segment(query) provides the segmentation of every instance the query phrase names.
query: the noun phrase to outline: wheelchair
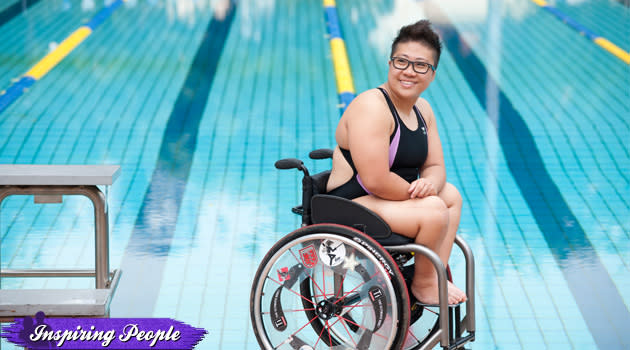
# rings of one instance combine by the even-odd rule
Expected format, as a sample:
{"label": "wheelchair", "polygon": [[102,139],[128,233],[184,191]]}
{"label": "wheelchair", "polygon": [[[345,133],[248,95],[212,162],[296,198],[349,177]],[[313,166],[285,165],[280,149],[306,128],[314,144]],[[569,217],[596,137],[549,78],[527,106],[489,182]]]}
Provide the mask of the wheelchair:
{"label": "wheelchair", "polygon": [[[438,255],[425,246],[414,243],[412,239],[392,232],[388,224],[372,211],[353,201],[324,194],[330,170],[311,175],[301,160],[294,158],[278,160],[274,165],[279,169],[297,169],[303,172],[302,187],[302,204],[292,208],[293,212],[302,216],[302,226],[279,240],[264,257],[255,274],[250,297],[250,311],[254,333],[262,349],[285,349],[306,350],[329,349],[402,349],[406,350],[431,349],[439,345],[444,349],[458,349],[475,339],[474,257],[471,250],[460,236],[455,239],[465,258],[467,302],[449,307],[447,299],[447,280],[451,279],[450,269],[442,263]],[[439,305],[430,306],[418,304],[408,289],[413,275],[413,254],[423,254],[433,263],[438,275]],[[332,149],[318,149],[308,155],[313,159],[332,159]]]}

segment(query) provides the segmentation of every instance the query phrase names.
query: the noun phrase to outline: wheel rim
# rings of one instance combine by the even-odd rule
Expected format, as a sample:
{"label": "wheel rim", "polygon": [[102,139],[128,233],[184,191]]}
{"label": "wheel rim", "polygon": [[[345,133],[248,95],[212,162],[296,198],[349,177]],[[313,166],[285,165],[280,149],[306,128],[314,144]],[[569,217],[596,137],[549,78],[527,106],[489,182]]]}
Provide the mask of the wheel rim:
{"label": "wheel rim", "polygon": [[[372,253],[349,238],[335,234],[319,233],[302,236],[284,245],[271,257],[260,274],[261,280],[256,282],[254,312],[258,317],[254,317],[258,334],[265,335],[261,339],[266,347],[282,349],[345,349],[349,348],[382,349],[390,348],[397,333],[398,307],[395,292],[387,272],[381,264],[374,262]],[[335,283],[335,279],[343,278],[343,284]]]}

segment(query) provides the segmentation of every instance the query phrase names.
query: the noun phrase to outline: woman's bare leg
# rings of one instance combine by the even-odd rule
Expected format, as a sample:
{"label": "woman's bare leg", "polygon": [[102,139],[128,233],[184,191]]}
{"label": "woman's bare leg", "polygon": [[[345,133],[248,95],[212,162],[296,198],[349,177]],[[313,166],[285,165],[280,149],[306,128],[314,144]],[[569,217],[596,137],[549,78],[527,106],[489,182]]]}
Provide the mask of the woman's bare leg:
{"label": "woman's bare leg", "polygon": [[[371,196],[364,196],[354,200],[378,214],[389,224],[393,231],[414,239],[416,243],[421,244],[438,253],[438,255],[442,254],[444,244],[447,233],[449,216],[447,207],[443,200],[436,196],[432,196],[419,199],[412,199],[404,201],[390,201]],[[415,297],[422,302],[431,304],[438,303],[437,275],[434,267],[430,260],[418,253],[415,258],[415,273],[411,289]],[[449,303],[454,304],[463,301],[461,291],[456,288],[449,288]],[[446,257],[439,256],[443,261]]]}
{"label": "woman's bare leg", "polygon": [[[439,256],[443,259],[443,263],[447,266],[459,225],[461,216],[462,204],[463,200],[459,192],[456,187],[449,183],[446,183],[442,190],[438,195],[444,202],[447,208],[449,219],[445,238],[439,249]],[[449,293],[452,288],[452,292],[456,294],[461,301],[465,301],[466,297],[465,293],[451,283],[449,283]]]}

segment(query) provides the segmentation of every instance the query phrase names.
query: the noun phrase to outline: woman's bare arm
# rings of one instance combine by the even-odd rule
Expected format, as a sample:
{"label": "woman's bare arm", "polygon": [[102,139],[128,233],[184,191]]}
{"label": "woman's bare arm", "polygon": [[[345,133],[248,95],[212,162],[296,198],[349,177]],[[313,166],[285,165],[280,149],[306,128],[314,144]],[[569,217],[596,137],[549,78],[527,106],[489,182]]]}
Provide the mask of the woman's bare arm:
{"label": "woman's bare arm", "polygon": [[427,132],[428,138],[428,154],[424,165],[420,170],[420,179],[413,182],[410,186],[408,191],[411,197],[424,197],[428,195],[437,195],[442,189],[446,182],[446,174],[442,146],[437,127],[436,119],[432,109],[426,100],[420,98],[419,106],[428,128]]}
{"label": "woman's bare arm", "polygon": [[394,127],[390,112],[386,104],[378,100],[378,90],[370,90],[358,96],[348,108],[344,115],[347,124],[347,143],[355,166],[363,184],[371,193],[380,198],[391,200],[405,200],[410,198],[408,192],[409,184],[404,179],[389,170],[389,140]]}

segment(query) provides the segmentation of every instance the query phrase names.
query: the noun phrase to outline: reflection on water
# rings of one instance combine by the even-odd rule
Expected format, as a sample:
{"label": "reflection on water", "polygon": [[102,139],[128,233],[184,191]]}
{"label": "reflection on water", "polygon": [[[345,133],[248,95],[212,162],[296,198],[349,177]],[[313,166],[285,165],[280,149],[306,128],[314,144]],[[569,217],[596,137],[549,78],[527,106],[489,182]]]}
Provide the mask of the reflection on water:
{"label": "reflection on water", "polygon": [[199,19],[198,16],[204,13],[208,10],[212,10],[214,17],[219,20],[223,20],[225,17],[231,5],[231,0],[167,0],[165,4],[164,4],[167,15],[170,20],[177,20],[193,24]]}
{"label": "reflection on water", "polygon": [[249,0],[239,2],[240,19],[241,17],[240,26],[241,36],[245,38],[250,38],[257,42],[259,42],[261,38],[261,29],[257,21],[262,17],[266,18],[273,15],[273,11],[276,4],[276,0]]}
{"label": "reflection on water", "polygon": [[381,54],[386,58],[389,55],[392,41],[396,35],[402,24],[412,23],[422,18],[426,18],[424,11],[424,5],[425,1],[405,0],[395,0],[390,11],[381,15],[376,18],[376,25],[368,34],[368,42]]}
{"label": "reflection on water", "polygon": [[261,248],[268,247],[277,240],[276,233],[277,215],[270,207],[266,206],[257,199],[257,194],[253,192],[249,193],[239,193],[238,189],[227,189],[221,190],[215,189],[202,198],[199,209],[199,220],[196,225],[195,233],[203,240],[210,240],[226,249],[234,249],[249,256],[260,253]]}
{"label": "reflection on water", "polygon": [[[207,21],[206,13],[211,12],[216,20],[223,20],[227,14],[229,9],[233,4],[235,0],[125,0],[124,7],[131,8],[147,5],[152,8],[163,9],[169,20],[184,22],[193,25],[199,20]],[[106,7],[119,0],[80,0],[80,3],[70,0],[63,0],[61,3],[61,10],[68,11],[79,8],[84,12],[93,12]],[[243,5],[250,5],[255,8],[252,12],[268,7],[273,4],[276,0],[264,0],[262,1],[243,1]]]}
{"label": "reflection on water", "polygon": [[[389,11],[375,17],[376,24],[368,34],[368,41],[380,54],[385,55],[389,54],[390,47],[392,40],[396,35],[401,25],[411,23],[423,18],[430,18],[435,24],[446,23],[453,21],[460,25],[477,24],[483,24],[504,16],[508,16],[512,19],[522,19],[536,9],[526,1],[516,0],[470,0],[466,1],[456,0],[443,0],[439,1],[429,0],[394,0]],[[350,9],[350,18],[353,24],[357,24],[359,20],[358,11],[356,5]],[[442,18],[442,13],[448,13],[449,18]],[[437,12],[433,10],[438,7],[443,9]],[[496,9],[501,9],[497,13]]]}

